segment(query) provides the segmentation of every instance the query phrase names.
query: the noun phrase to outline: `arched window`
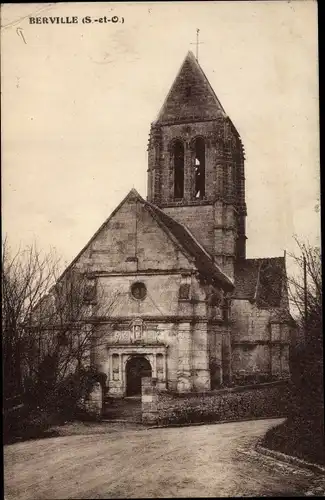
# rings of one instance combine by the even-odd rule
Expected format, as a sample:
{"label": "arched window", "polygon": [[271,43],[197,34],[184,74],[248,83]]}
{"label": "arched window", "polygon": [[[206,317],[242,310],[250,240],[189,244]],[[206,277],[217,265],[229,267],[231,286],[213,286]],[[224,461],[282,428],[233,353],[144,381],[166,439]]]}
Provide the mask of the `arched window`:
{"label": "arched window", "polygon": [[174,169],[174,198],[178,199],[182,199],[184,196],[184,145],[182,141],[178,140],[174,142],[172,151],[173,155]]}
{"label": "arched window", "polygon": [[194,189],[195,187],[194,195],[196,199],[204,198],[205,194],[205,144],[203,138],[198,138],[195,140],[194,173],[195,171],[194,180]]}

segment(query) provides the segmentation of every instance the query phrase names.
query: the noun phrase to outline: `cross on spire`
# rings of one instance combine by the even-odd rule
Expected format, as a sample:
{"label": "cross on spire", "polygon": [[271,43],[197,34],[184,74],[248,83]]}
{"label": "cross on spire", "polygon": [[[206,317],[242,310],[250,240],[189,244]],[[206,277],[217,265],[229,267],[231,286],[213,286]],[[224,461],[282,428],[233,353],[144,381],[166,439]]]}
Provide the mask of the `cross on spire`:
{"label": "cross on spire", "polygon": [[196,32],[196,41],[195,43],[191,43],[191,45],[196,45],[196,59],[198,62],[199,50],[199,45],[205,42],[200,42],[199,39],[199,35],[200,29],[197,29]]}

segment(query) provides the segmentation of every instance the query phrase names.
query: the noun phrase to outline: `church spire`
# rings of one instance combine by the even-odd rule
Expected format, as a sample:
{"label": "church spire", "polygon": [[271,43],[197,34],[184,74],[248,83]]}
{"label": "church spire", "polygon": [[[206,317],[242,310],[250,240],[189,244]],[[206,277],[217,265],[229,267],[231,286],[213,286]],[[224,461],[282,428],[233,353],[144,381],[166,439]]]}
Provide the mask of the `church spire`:
{"label": "church spire", "polygon": [[215,119],[222,117],[226,117],[226,113],[210,84],[206,76],[193,53],[189,51],[186,56],[158,115],[156,123],[175,123],[198,120]]}
{"label": "church spire", "polygon": [[170,216],[188,228],[194,236],[214,258],[216,263],[232,278],[234,271],[234,261],[245,257],[245,221],[246,215],[245,192],[244,161],[243,149],[239,135],[216,95],[193,53],[189,51],[184,60],[156,120],[151,127],[148,149],[148,200],[162,209]]}

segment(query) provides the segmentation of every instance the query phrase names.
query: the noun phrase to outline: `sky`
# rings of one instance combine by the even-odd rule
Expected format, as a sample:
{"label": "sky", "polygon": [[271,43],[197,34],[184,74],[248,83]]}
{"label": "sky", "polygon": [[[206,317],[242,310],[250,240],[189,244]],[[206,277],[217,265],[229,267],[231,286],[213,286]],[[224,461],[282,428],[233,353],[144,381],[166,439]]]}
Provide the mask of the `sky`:
{"label": "sky", "polygon": [[[147,147],[150,124],[156,117],[189,49],[195,51],[196,28],[200,28],[199,61],[218,97],[240,134],[246,151],[247,257],[279,256],[296,250],[293,235],[318,245],[320,236],[319,193],[319,170],[317,4],[311,0],[287,2],[171,2],[19,4],[1,5],[2,167],[2,200],[3,230],[12,246],[27,245],[34,241],[45,253],[53,246],[65,262],[70,262],[133,186],[146,197]],[[31,17],[78,16],[78,24],[30,24]],[[83,16],[104,17],[119,16],[116,23],[82,23]]]}

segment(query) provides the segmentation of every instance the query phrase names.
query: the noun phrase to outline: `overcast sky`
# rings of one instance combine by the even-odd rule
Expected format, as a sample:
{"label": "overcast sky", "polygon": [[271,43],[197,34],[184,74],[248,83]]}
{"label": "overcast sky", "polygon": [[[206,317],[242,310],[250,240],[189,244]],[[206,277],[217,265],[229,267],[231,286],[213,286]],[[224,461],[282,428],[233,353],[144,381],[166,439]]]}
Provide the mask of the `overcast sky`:
{"label": "overcast sky", "polygon": [[[2,140],[3,150],[2,187],[3,233],[7,233],[12,244],[27,244],[36,239],[40,247],[47,251],[52,245],[68,262],[74,257],[133,186],[146,197],[147,144],[150,124],[156,117],[167,93],[188,50],[195,50],[196,28],[200,28],[201,41],[199,61],[223,106],[241,135],[246,153],[247,257],[277,256],[294,249],[292,234],[317,244],[320,228],[318,208],[319,196],[318,74],[317,47],[317,2],[307,1],[231,2],[107,3],[2,5],[1,53],[2,57]],[[78,24],[29,24],[28,14],[35,16],[78,16]],[[124,23],[82,24],[81,19],[88,15],[94,18],[114,15],[124,18]]]}

